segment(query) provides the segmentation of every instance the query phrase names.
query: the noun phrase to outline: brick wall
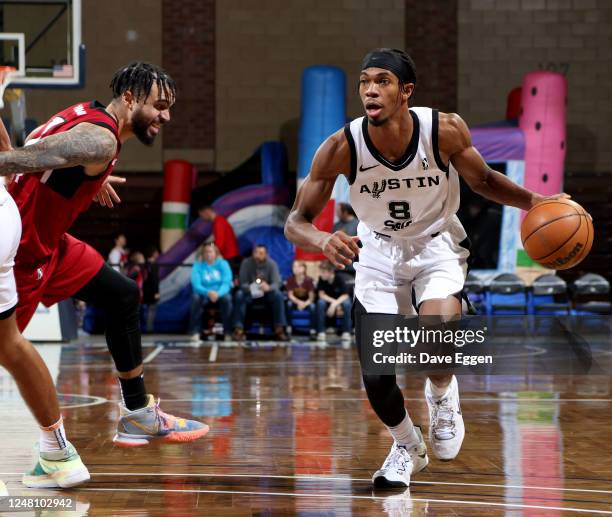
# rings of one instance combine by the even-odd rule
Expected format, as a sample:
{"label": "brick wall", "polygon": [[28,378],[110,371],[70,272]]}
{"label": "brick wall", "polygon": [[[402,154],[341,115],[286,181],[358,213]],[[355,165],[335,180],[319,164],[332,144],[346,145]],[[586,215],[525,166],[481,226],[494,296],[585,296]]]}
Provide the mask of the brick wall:
{"label": "brick wall", "polygon": [[457,22],[457,0],[438,0],[434,2],[425,2],[421,0],[406,0],[405,19],[405,47],[415,62],[417,70],[417,86],[414,99],[416,105],[435,107],[445,112],[455,112],[457,108],[457,61],[458,57],[457,48],[458,41]]}
{"label": "brick wall", "polygon": [[162,14],[163,24],[163,65],[174,78],[178,86],[178,100],[172,112],[172,122],[164,130],[164,155],[165,159],[179,157],[188,159],[199,165],[210,166],[213,160],[213,152],[215,144],[215,124],[216,118],[215,95],[215,0],[185,0],[178,2],[171,0],[163,0]]}
{"label": "brick wall", "polygon": [[[42,122],[46,121],[50,116],[70,105],[83,100],[96,99],[104,103],[110,102],[110,90],[108,86],[115,71],[121,66],[133,60],[140,60],[162,63],[161,18],[161,0],[107,0],[101,1],[85,0],[82,4],[82,40],[87,47],[86,84],[85,89],[65,90],[26,90],[26,99],[28,116]],[[159,171],[162,167],[162,142],[164,130],[153,147],[147,147],[135,141],[130,141],[123,147],[118,165],[120,171]]]}
{"label": "brick wall", "polygon": [[608,123],[612,113],[610,93],[612,88],[612,3],[606,0],[459,0],[459,65],[458,110],[470,125],[504,118],[507,92],[520,85],[523,74],[542,67],[567,73],[568,82],[568,143],[566,165],[567,171],[612,171],[612,126]]}
{"label": "brick wall", "polygon": [[250,156],[256,147],[264,141],[282,139],[288,145],[290,166],[295,170],[297,133],[300,108],[300,82],[303,68],[315,64],[332,64],[343,68],[347,74],[348,115],[353,118],[362,114],[356,87],[360,62],[367,51],[374,47],[404,47],[404,0],[267,0],[261,3],[249,0],[217,1],[216,21],[217,91],[216,169],[224,171],[230,170]]}

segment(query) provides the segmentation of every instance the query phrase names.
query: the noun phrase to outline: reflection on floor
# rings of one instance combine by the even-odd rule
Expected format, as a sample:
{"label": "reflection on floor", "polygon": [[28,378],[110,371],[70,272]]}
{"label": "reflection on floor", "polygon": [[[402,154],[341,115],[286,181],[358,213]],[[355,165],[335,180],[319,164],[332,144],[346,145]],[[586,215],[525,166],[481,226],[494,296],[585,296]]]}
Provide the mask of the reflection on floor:
{"label": "reflection on floor", "polygon": [[[444,515],[560,515],[573,512],[612,513],[612,443],[610,436],[612,405],[610,377],[496,377],[476,376],[459,379],[467,433],[463,448],[455,462],[432,460],[427,470],[415,476],[410,491],[373,491],[369,478],[383,461],[392,442],[370,408],[361,385],[359,366],[355,350],[333,343],[323,348],[312,342],[293,342],[285,346],[262,342],[239,347],[230,343],[206,343],[195,348],[188,342],[166,337],[146,341],[146,381],[149,391],[160,397],[165,411],[205,420],[212,430],[204,440],[187,445],[153,445],[144,450],[121,450],[111,444],[118,415],[118,389],[109,355],[101,339],[60,347],[52,344],[40,347],[56,376],[69,438],[76,444],[92,474],[92,481],[84,488],[61,493],[79,498],[79,514],[100,515],[391,515],[395,516]],[[10,378],[0,369],[0,413],[2,417],[3,458],[0,475],[13,495],[37,494],[20,486],[20,473],[28,466],[37,431]],[[423,377],[399,376],[413,421],[427,426],[427,410],[422,394]]]}

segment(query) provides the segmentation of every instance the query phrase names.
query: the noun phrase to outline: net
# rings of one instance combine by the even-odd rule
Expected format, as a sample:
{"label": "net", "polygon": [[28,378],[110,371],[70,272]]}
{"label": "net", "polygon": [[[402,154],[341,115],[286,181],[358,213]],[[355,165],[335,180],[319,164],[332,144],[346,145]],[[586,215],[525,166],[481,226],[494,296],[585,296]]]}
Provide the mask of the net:
{"label": "net", "polygon": [[4,108],[4,93],[6,88],[10,82],[17,74],[16,68],[11,66],[0,66],[0,109]]}

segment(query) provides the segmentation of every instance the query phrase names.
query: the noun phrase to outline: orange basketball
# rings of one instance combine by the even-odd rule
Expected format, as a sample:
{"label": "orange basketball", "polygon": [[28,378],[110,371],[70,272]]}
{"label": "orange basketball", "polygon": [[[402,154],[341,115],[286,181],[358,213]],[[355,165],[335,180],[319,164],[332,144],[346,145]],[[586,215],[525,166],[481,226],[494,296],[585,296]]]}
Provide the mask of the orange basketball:
{"label": "orange basketball", "polygon": [[592,246],[594,234],[592,222],[586,211],[577,203],[568,199],[547,199],[529,210],[521,225],[521,238],[525,251],[533,260],[546,267],[557,270],[569,269],[583,260],[588,254]]}

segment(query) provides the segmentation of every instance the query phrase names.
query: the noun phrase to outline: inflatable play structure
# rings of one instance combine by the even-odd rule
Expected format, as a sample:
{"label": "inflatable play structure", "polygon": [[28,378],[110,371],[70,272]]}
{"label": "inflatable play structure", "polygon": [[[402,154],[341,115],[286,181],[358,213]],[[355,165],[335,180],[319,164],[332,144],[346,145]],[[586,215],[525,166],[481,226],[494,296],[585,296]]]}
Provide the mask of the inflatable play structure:
{"label": "inflatable play structure", "polygon": [[[318,148],[327,137],[343,127],[346,121],[346,80],[345,73],[338,67],[316,65],[305,69],[302,78],[302,86],[300,124],[298,144],[297,187],[301,185],[310,172],[312,161]],[[319,216],[315,219],[314,224],[319,228],[331,232],[334,223],[335,211],[335,202],[348,201],[348,183],[344,177],[340,177],[337,181],[331,198]],[[305,251],[298,248],[296,252],[296,259],[311,261],[325,259],[324,255]]]}
{"label": "inflatable play structure", "polygon": [[[160,268],[160,301],[157,311],[154,329],[159,332],[183,332],[188,319],[191,300],[191,265],[195,259],[197,250],[211,234],[211,224],[197,218],[197,207],[209,204],[230,222],[236,234],[242,256],[249,256],[254,244],[261,243],[267,246],[270,256],[276,260],[284,278],[290,273],[293,247],[283,236],[284,223],[288,214],[290,198],[287,182],[287,164],[285,148],[281,142],[266,142],[244,163],[209,186],[191,191],[190,180],[191,169],[186,162],[171,162],[166,165],[166,180],[179,176],[173,188],[164,188],[164,195],[161,239],[167,246],[159,258]],[[187,199],[191,199],[191,212],[195,217],[194,222],[188,227],[188,210],[185,206]]]}
{"label": "inflatable play structure", "polygon": [[[191,199],[193,214],[199,205],[211,204],[217,213],[226,217],[232,225],[239,241],[241,254],[248,257],[254,243],[265,243],[271,257],[277,261],[283,279],[290,274],[292,261],[296,255],[293,245],[284,238],[283,228],[291,202],[289,191],[286,152],[281,142],[266,142],[246,162],[211,185],[190,193],[191,170],[187,162],[178,161],[165,165],[165,182],[174,184],[164,188],[161,241],[163,253],[159,260],[160,264],[171,264],[160,269],[160,289],[161,301],[158,307],[154,330],[162,332],[183,332],[186,324],[191,300],[190,274],[196,251],[211,233],[210,224],[198,219],[187,229],[186,200]],[[340,68],[325,66],[313,66],[304,71],[302,83],[301,117],[298,147],[298,187],[308,174],[314,153],[326,137],[345,124],[346,81],[344,72]],[[338,181],[332,199],[316,222],[319,227],[331,229],[334,219],[335,199],[348,201],[348,182]],[[305,253],[298,249],[297,257],[308,260],[321,260],[323,255]]]}
{"label": "inflatable play structure", "polygon": [[[191,191],[195,180],[193,169],[188,162],[177,161],[166,164],[162,225],[163,254],[160,259],[161,296],[154,330],[165,332],[183,332],[188,318],[190,299],[190,266],[198,248],[210,234],[210,224],[198,219],[188,227],[189,215],[194,216],[198,205],[210,204],[234,226],[242,256],[247,256],[255,243],[266,243],[270,254],[277,262],[284,278],[289,276],[292,259],[321,260],[323,256],[294,248],[283,236],[283,227],[291,202],[286,153],[281,142],[266,142],[242,165],[207,187]],[[471,132],[474,145],[492,167],[508,175],[512,180],[542,194],[551,194],[562,191],[565,150],[565,111],[567,88],[565,77],[558,73],[539,71],[526,74],[521,87],[513,90],[508,96],[506,120],[473,128]],[[521,214],[518,209],[496,205],[480,198],[463,186],[460,216],[473,243],[473,270],[486,274],[515,271],[517,267],[533,265],[521,247],[519,233]],[[315,151],[328,136],[342,127],[346,121],[346,77],[341,69],[329,66],[315,66],[305,69],[302,80],[301,114],[298,147],[297,186],[307,178]],[[337,182],[330,201],[314,223],[320,228],[331,232],[334,221],[335,202],[348,201],[348,184],[342,176]]]}
{"label": "inflatable play structure", "polygon": [[[513,90],[508,97],[507,120],[471,129],[473,144],[492,167],[504,173],[515,182],[543,195],[551,195],[562,191],[565,155],[567,82],[564,76],[555,72],[539,71],[529,73],[524,77],[522,86]],[[473,244],[472,251],[474,260],[472,267],[485,273],[515,272],[518,267],[535,265],[522,249],[520,238],[521,213],[517,208],[495,206],[472,193],[464,187],[459,215]],[[470,221],[475,221],[474,228],[470,227]],[[500,217],[495,222],[496,211]]]}

